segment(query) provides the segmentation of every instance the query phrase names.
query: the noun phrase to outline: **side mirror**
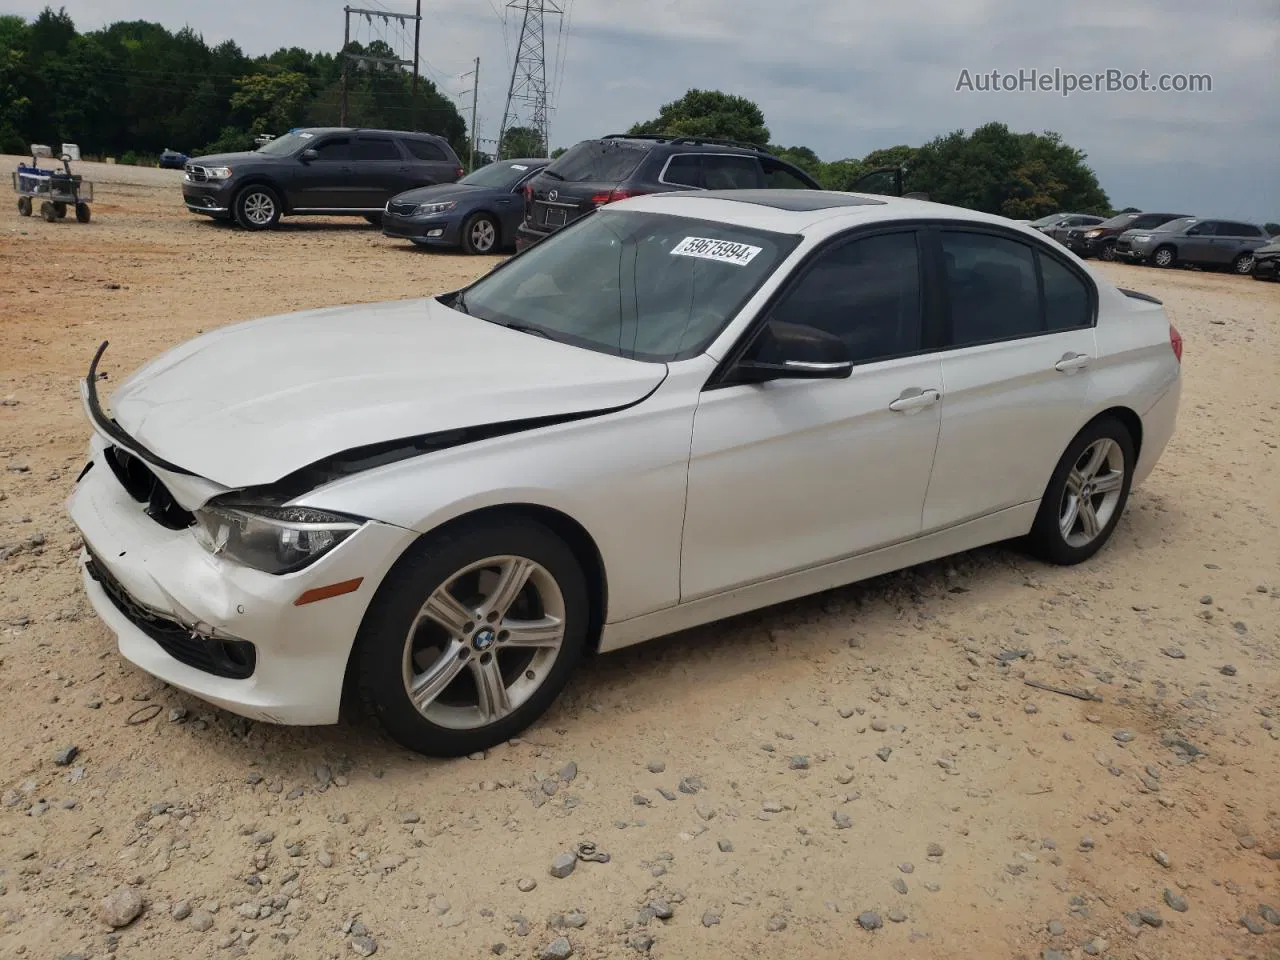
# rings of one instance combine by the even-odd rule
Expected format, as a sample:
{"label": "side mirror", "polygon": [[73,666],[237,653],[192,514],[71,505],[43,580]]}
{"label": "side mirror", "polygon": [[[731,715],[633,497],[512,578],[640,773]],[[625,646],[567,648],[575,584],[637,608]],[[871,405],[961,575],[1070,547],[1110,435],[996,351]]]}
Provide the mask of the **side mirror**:
{"label": "side mirror", "polygon": [[302,162],[307,163],[317,160],[319,156],[318,152],[314,148],[309,148],[301,152],[299,158]]}
{"label": "side mirror", "polygon": [[732,379],[739,383],[760,383],[778,379],[846,379],[852,373],[853,363],[843,340],[818,328],[775,320],[768,320],[735,368]]}

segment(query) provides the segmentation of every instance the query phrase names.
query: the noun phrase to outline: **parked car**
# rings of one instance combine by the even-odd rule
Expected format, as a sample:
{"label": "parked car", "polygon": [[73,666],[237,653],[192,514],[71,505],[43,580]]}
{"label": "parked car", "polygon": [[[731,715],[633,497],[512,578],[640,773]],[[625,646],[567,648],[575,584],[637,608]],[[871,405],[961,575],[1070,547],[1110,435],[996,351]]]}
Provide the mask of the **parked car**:
{"label": "parked car", "polygon": [[126,658],[167,683],[255,720],[299,724],[335,723],[345,688],[402,744],[427,754],[462,755],[510,739],[547,709],[582,657],[997,541],[1021,537],[1047,562],[1070,565],[1090,559],[1112,535],[1132,486],[1150,473],[1175,428],[1182,342],[1157,299],[1115,288],[1037,232],[976,211],[893,198],[780,189],[667,194],[611,203],[456,291],[432,298],[308,311],[219,328],[171,350],[129,375],[102,404],[103,343],[80,387],[94,436],[68,510],[83,539],[84,589]]}
{"label": "parked car", "polygon": [[471,254],[491,254],[513,243],[524,212],[523,185],[551,162],[546,157],[497,161],[478,169],[455,183],[423,187],[400,194],[388,201],[382,219],[383,233],[388,236],[408,239],[419,245],[458,247]]}
{"label": "parked car", "polygon": [[1265,245],[1253,250],[1254,259],[1252,275],[1257,280],[1280,280],[1280,240],[1274,238]]}
{"label": "parked car", "polygon": [[1236,221],[1195,218],[1182,218],[1164,224],[1153,230],[1129,230],[1116,239],[1115,256],[1129,261],[1146,262],[1162,267],[1186,264],[1209,267],[1228,267],[1237,274],[1248,275],[1253,271],[1255,250],[1269,243],[1267,235],[1259,226]]}
{"label": "parked car", "polygon": [[1124,213],[1091,227],[1072,227],[1067,230],[1060,241],[1073,252],[1082,257],[1096,257],[1105,261],[1115,260],[1115,240],[1126,230],[1151,230],[1169,221],[1190,216],[1186,214],[1157,213]]}
{"label": "parked car", "polygon": [[516,236],[517,249],[538,241],[602,205],[638,195],[683,190],[783,188],[788,189],[820,189],[820,185],[809,174],[753,145],[703,138],[619,134],[577,143],[527,183],[524,217]]}
{"label": "parked car", "polygon": [[395,195],[416,187],[455,182],[464,172],[454,151],[442,137],[426,133],[345,128],[306,128],[272,138],[253,151],[198,157],[186,162],[183,187],[184,202],[191,212],[234,221],[246,229],[259,230],[274,227],[282,216],[319,215],[356,215],[378,223],[387,201]]}
{"label": "parked car", "polygon": [[1090,227],[1103,223],[1106,218],[1094,215],[1071,213],[1059,213],[1033,221],[1029,225],[1055,240],[1062,243],[1069,229],[1079,227]]}
{"label": "parked car", "polygon": [[158,166],[163,169],[182,169],[190,157],[186,154],[166,148],[159,156]]}

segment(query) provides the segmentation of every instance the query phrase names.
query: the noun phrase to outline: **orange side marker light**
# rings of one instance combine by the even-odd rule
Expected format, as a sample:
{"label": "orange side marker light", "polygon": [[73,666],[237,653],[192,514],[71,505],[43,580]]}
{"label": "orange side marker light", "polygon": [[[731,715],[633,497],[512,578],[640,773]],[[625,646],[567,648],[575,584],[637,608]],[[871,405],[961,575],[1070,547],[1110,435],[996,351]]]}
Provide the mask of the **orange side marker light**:
{"label": "orange side marker light", "polygon": [[361,585],[364,579],[360,577],[320,587],[312,588],[302,593],[294,602],[295,607],[355,592]]}

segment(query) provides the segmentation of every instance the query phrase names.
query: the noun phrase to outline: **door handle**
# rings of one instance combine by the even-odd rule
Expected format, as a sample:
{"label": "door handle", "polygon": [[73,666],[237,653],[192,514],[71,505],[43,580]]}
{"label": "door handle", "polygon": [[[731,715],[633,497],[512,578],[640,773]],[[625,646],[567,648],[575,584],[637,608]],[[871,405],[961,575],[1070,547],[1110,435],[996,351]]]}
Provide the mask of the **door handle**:
{"label": "door handle", "polygon": [[934,389],[921,390],[920,388],[908,388],[896,399],[889,404],[889,409],[894,412],[911,413],[924,409],[937,403],[940,398],[939,392]]}
{"label": "door handle", "polygon": [[1054,365],[1055,370],[1062,372],[1072,372],[1085,368],[1090,364],[1092,359],[1089,355],[1072,352],[1068,352],[1057,362]]}

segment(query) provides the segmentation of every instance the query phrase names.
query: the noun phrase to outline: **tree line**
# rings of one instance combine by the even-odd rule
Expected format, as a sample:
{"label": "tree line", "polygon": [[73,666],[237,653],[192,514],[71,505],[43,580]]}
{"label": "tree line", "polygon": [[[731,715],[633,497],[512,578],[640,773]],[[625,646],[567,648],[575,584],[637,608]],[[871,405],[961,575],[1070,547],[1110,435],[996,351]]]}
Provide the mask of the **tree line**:
{"label": "tree line", "polygon": [[[338,125],[342,110],[343,56],[293,47],[250,58],[231,40],[211,46],[188,27],[174,32],[149,21],[120,22],[82,34],[64,9],[45,8],[35,19],[0,15],[0,152],[23,153],[30,143],[78,142],[86,155],[115,156],[123,162],[149,162],[166,147],[194,155],[251,148],[257,133],[279,134],[298,125]],[[633,125],[630,132],[725,138],[760,146],[804,169],[828,189],[848,189],[863,173],[888,166],[904,168],[906,190],[927,192],[934,200],[1019,218],[1032,218],[1059,210],[1111,214],[1110,202],[1082,153],[1053,133],[1017,133],[998,123],[942,135],[919,147],[898,145],[859,156],[824,162],[810,147],[774,144],[760,107],[744,97],[718,91],[690,90],[682,99],[663,105],[654,119]],[[422,130],[443,135],[465,161],[468,155],[468,129],[456,106],[424,77],[414,93],[409,72],[397,66],[351,62],[347,67],[347,115],[350,125]],[[504,132],[498,156],[544,156],[548,149],[535,130],[519,127]],[[394,51],[378,41],[348,49],[374,57],[392,57]]]}

